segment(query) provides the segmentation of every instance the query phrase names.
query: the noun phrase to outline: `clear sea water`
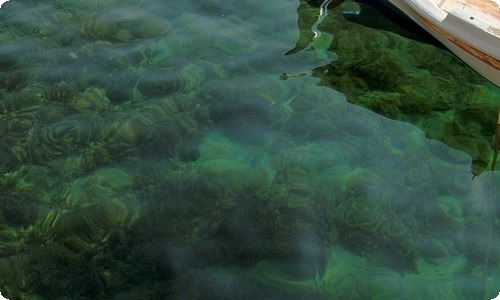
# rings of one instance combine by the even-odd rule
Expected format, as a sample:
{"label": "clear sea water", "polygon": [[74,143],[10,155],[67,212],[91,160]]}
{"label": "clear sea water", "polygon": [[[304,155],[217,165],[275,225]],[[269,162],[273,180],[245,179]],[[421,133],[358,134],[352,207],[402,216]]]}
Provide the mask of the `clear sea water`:
{"label": "clear sea water", "polygon": [[500,173],[491,170],[495,124],[500,108],[500,89],[485,80],[404,18],[374,2],[331,1],[325,8],[320,1],[152,0],[66,0],[36,1],[11,0],[0,8],[0,293],[10,299],[490,299],[500,293],[500,230],[499,213]]}

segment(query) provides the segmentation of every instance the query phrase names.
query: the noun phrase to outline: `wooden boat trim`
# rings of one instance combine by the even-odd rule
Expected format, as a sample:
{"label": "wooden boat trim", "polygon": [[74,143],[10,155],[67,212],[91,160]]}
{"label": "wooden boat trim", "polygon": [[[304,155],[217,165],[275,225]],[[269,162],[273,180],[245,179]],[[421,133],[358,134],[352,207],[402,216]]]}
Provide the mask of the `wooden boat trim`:
{"label": "wooden boat trim", "polygon": [[447,31],[437,26],[432,22],[421,15],[419,13],[415,12],[427,26],[428,26],[444,37],[448,40],[456,45],[468,53],[472,55],[478,59],[491,66],[500,71],[500,60],[497,59],[475,48],[453,35]]}

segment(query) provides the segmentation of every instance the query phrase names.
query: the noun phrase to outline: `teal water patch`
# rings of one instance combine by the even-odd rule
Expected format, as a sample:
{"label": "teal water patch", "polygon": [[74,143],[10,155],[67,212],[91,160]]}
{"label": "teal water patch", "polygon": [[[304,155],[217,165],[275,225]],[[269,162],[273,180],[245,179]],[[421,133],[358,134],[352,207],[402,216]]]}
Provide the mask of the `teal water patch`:
{"label": "teal water patch", "polygon": [[[60,299],[199,299],[400,299],[469,299],[494,298],[500,280],[497,195],[499,186],[498,172],[484,172],[472,180],[470,155],[427,137],[444,127],[425,118],[429,132],[350,103],[377,101],[383,111],[398,116],[404,111],[427,112],[442,119],[453,118],[458,112],[441,113],[428,98],[441,87],[389,79],[396,69],[406,79],[406,65],[415,78],[440,78],[439,71],[428,67],[437,63],[464,72],[476,94],[467,103],[476,123],[486,124],[482,104],[497,92],[439,49],[421,54],[428,47],[377,31],[363,30],[374,39],[351,32],[350,25],[337,20],[340,6],[331,9],[317,26],[327,40],[314,44],[312,26],[320,14],[319,8],[285,1],[256,1],[210,0],[167,3],[163,1],[82,1],[60,0],[50,3],[12,0],[0,10],[0,175],[0,289],[7,298]],[[393,46],[403,45],[408,51],[394,65],[388,57],[383,64],[375,59]],[[466,131],[454,132],[463,145],[474,145]],[[402,90],[415,94],[421,102],[405,104]],[[488,131],[463,123],[473,133],[481,132],[486,141]],[[412,54],[426,56],[428,64],[417,65]],[[406,116],[411,121],[425,121],[416,114]],[[372,48],[355,47],[359,44],[373,43]],[[335,83],[325,87],[326,76]],[[386,102],[401,104],[385,108]]]}

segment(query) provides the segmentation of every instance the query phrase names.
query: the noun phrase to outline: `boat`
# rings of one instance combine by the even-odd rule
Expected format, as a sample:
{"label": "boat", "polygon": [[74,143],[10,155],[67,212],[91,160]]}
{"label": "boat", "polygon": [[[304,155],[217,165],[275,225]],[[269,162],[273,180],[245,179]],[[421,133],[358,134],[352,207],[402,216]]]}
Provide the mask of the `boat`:
{"label": "boat", "polygon": [[500,10],[498,4],[489,0],[383,0],[390,3],[431,34],[452,52],[476,71],[500,88]]}

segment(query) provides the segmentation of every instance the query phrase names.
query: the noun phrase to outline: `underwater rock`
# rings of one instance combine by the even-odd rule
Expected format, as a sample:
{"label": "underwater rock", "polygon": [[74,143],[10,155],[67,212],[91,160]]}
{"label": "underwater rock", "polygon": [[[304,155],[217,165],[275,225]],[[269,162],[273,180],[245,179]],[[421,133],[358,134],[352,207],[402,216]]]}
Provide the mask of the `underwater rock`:
{"label": "underwater rock", "polygon": [[[277,171],[277,175],[284,183],[293,185],[293,181],[304,181],[308,179],[314,180],[320,172],[327,172],[332,168],[336,167],[339,162],[337,159],[335,154],[330,151],[330,149],[319,143],[309,143],[311,144],[297,146],[278,153],[278,155],[272,157],[273,166]],[[308,186],[308,182],[304,182],[304,186]]]}
{"label": "underwater rock", "polygon": [[277,221],[270,211],[267,211],[266,207],[260,207],[255,203],[260,202],[259,199],[252,199],[244,202],[229,211],[219,225],[216,232],[218,239],[226,245],[227,249],[227,259],[243,266],[252,265],[265,258],[272,256],[276,249],[276,244],[283,242],[282,239],[277,240],[278,228],[270,226]]}
{"label": "underwater rock", "polygon": [[193,92],[197,92],[207,80],[208,78],[212,79],[216,79],[221,78],[227,76],[225,71],[216,64],[208,61],[195,61],[197,62],[188,63],[182,67],[180,72],[180,76],[184,81],[184,86],[182,91],[186,93]]}
{"label": "underwater rock", "polygon": [[79,115],[74,115],[65,118],[58,122],[49,126],[47,126],[41,129],[41,134],[43,141],[43,143],[51,148],[56,152],[61,151],[72,151],[77,150],[82,147],[90,145],[93,142],[97,142],[107,134],[101,130],[104,124],[100,123],[98,118],[93,116]]}
{"label": "underwater rock", "polygon": [[142,101],[144,97],[137,91],[137,85],[143,73],[138,71],[120,70],[113,71],[106,75],[100,71],[97,72],[89,82],[89,85],[99,87],[105,90],[107,98],[109,99],[112,104],[120,104],[126,102],[133,101],[137,102]]}
{"label": "underwater rock", "polygon": [[137,220],[141,212],[141,207],[137,199],[131,195],[126,195],[113,198],[95,205],[91,210],[95,213],[96,225],[103,229],[116,228],[130,228]]}
{"label": "underwater rock", "polygon": [[17,66],[22,59],[19,55],[19,49],[23,49],[25,47],[33,47],[28,42],[24,41],[5,41],[0,44],[0,66],[3,70],[7,70],[12,69]]}
{"label": "underwater rock", "polygon": [[196,151],[196,146],[198,143],[197,135],[198,137],[199,124],[188,115],[179,115],[166,122],[153,125],[148,129],[144,140],[139,146],[140,153],[148,157],[169,157],[176,154],[181,154],[181,157],[187,158],[192,155],[195,160],[197,156]]}
{"label": "underwater rock", "polygon": [[[282,257],[281,261],[276,265],[286,271],[287,274],[292,277],[305,279],[313,277],[318,274],[323,274],[325,268],[325,264],[327,260],[327,252],[328,246],[326,245],[320,232],[316,232],[319,227],[315,222],[294,222],[295,232],[284,242],[288,244],[279,245],[277,248],[278,255]],[[293,212],[290,216],[294,216]]]}
{"label": "underwater rock", "polygon": [[435,259],[442,259],[450,256],[450,255],[457,250],[451,248],[446,241],[441,241],[435,238],[430,238],[428,239],[422,239],[418,245],[418,250],[421,254],[423,256],[430,260]]}
{"label": "underwater rock", "polygon": [[30,70],[13,70],[6,72],[0,71],[0,85],[8,91],[13,91],[21,89],[27,85],[29,79],[33,76]]}
{"label": "underwater rock", "polygon": [[207,299],[226,299],[245,298],[251,294],[256,295],[257,293],[252,286],[249,286],[249,280],[242,275],[221,269],[222,270],[202,270],[192,269],[175,280],[173,291],[174,297],[181,299],[191,299],[203,297]]}
{"label": "underwater rock", "polygon": [[48,85],[49,84],[41,85],[36,86],[43,91],[43,98],[44,100],[60,102],[66,103],[70,101],[78,92],[79,87],[78,84],[72,81],[68,81],[62,80],[57,83]]}
{"label": "underwater rock", "polygon": [[179,74],[180,70],[177,68],[160,68],[147,71],[144,75],[139,81],[137,85],[138,90],[145,96],[150,97],[159,97],[166,96],[173,93],[183,91],[186,86],[186,82]]}
{"label": "underwater rock", "polygon": [[284,300],[292,298],[297,300],[316,299],[320,300],[324,299],[321,294],[310,288],[290,283],[284,274],[282,279],[277,274],[273,274],[267,278],[268,273],[264,271],[260,274],[256,275],[251,272],[242,272],[230,268],[216,267],[201,269],[189,269],[181,276],[175,279],[174,284],[171,290],[173,297],[180,299],[196,299],[201,297],[207,299],[251,299],[260,298],[267,299]]}
{"label": "underwater rock", "polygon": [[196,97],[179,94],[173,94],[170,96],[138,104],[134,113],[117,118],[119,124],[116,125],[116,135],[122,140],[127,143],[136,143],[140,140],[144,142],[139,145],[141,149],[146,150],[150,147],[162,152],[161,148],[165,146],[165,152],[170,152],[174,150],[179,150],[185,142],[189,143],[193,137],[198,135],[197,132],[201,124],[207,124],[208,118],[205,107],[200,105]]}
{"label": "underwater rock", "polygon": [[[10,140],[12,144],[16,145],[27,136],[33,127],[34,123],[31,117],[28,117],[29,113],[26,114],[27,116],[21,116],[21,113],[18,117],[15,113],[13,114],[9,114],[5,116],[1,119],[4,123],[5,127],[1,130],[5,139],[6,140]],[[13,158],[20,158],[20,154],[17,150],[16,146],[11,146],[9,150],[10,150],[10,156],[6,151],[6,155],[5,159],[12,161]],[[5,147],[8,144],[4,144]]]}
{"label": "underwater rock", "polygon": [[133,37],[140,38],[146,38],[158,36],[163,35],[169,31],[170,24],[167,20],[159,18],[153,15],[146,15],[143,20],[138,25],[131,27],[130,33]]}
{"label": "underwater rock", "polygon": [[336,138],[343,135],[344,133],[338,129],[335,123],[331,120],[330,116],[318,115],[307,113],[295,112],[292,118],[290,118],[286,124],[285,130],[295,137],[315,141],[325,141]]}
{"label": "underwater rock", "polygon": [[416,266],[415,261],[417,254],[413,245],[413,233],[416,229],[415,224],[399,214],[403,212],[408,202],[408,196],[404,186],[399,189],[393,187],[385,189],[386,181],[382,176],[369,170],[357,169],[347,176],[344,185],[344,195],[337,199],[338,204],[333,217],[335,223],[343,230],[339,230],[339,240],[345,246],[357,253],[362,252],[370,253],[373,260],[399,270],[415,270]]}
{"label": "underwater rock", "polygon": [[75,235],[64,238],[62,241],[63,246],[67,249],[75,253],[85,255],[91,255],[97,250],[95,244],[87,242],[86,240]]}
{"label": "underwater rock", "polygon": [[86,89],[82,94],[78,95],[73,99],[71,101],[71,105],[76,109],[80,111],[101,111],[109,109],[110,105],[110,101],[106,96],[105,90],[93,87],[91,87]]}
{"label": "underwater rock", "polygon": [[105,14],[97,13],[88,14],[82,22],[81,32],[85,35],[91,37],[95,37],[104,38],[109,37],[119,30],[119,26],[117,24],[113,24],[112,20],[108,20]]}
{"label": "underwater rock", "polygon": [[215,35],[211,41],[211,46],[216,49],[221,51],[220,55],[244,55],[244,54],[254,50],[259,44],[255,41],[259,40],[253,35],[251,31],[243,27],[233,27],[236,25],[229,22],[226,24],[220,24],[221,28],[217,31]]}
{"label": "underwater rock", "polygon": [[[197,57],[199,53],[206,50],[209,46],[213,37],[221,27],[211,18],[202,14],[197,14],[187,11],[186,11],[173,20],[173,24],[175,25],[176,31],[175,36],[169,36],[167,42],[171,45],[173,49],[182,53],[188,57]],[[186,35],[191,35],[191,38],[182,38]],[[195,43],[197,43],[198,47],[194,47]],[[202,34],[205,32],[209,32],[209,34]]]}
{"label": "underwater rock", "polygon": [[[229,81],[223,78],[221,79],[210,81],[206,89],[202,91],[207,101],[212,101],[217,102],[228,101],[233,99],[237,99],[237,101],[244,101],[243,99],[248,96],[267,92],[256,87],[264,85],[264,86],[268,86],[266,78],[260,78],[256,76],[239,76],[234,78]],[[276,86],[274,82],[269,85],[271,95],[276,90]],[[263,95],[262,94],[261,98],[269,98]],[[269,103],[273,100],[269,99]]]}
{"label": "underwater rock", "polygon": [[31,87],[29,86],[17,92],[11,92],[7,94],[0,99],[0,114],[29,112],[41,107],[43,103],[42,90],[37,87]]}
{"label": "underwater rock", "polygon": [[165,117],[172,116],[178,113],[187,113],[195,111],[200,107],[199,99],[185,94],[176,93],[170,96],[157,99],[154,103],[154,109],[158,109],[162,111]]}
{"label": "underwater rock", "polygon": [[85,2],[81,2],[75,3],[74,1],[70,0],[57,0],[60,5],[60,6],[66,9],[70,9],[78,11],[82,10],[85,11],[101,10],[107,8],[115,6],[120,0],[90,0]]}
{"label": "underwater rock", "polygon": [[126,43],[132,41],[134,38],[134,36],[128,31],[124,29],[120,29],[113,36],[116,41],[120,43]]}
{"label": "underwater rock", "polygon": [[91,176],[95,177],[100,180],[102,185],[110,188],[114,190],[131,187],[134,183],[134,177],[128,172],[122,169],[118,168],[101,168],[94,172]]}
{"label": "underwater rock", "polygon": [[33,165],[24,165],[22,166],[14,172],[5,174],[5,178],[6,180],[15,182],[15,194],[22,197],[24,200],[31,199],[42,202],[44,202],[53,195],[57,191],[54,187],[55,182],[52,178],[52,171],[45,166],[32,164]]}
{"label": "underwater rock", "polygon": [[91,58],[113,69],[119,69],[124,71],[132,66],[142,65],[144,59],[145,59],[141,45],[129,44],[131,45],[117,45],[108,41],[97,40],[92,43],[85,44],[80,48],[79,52],[90,58]]}
{"label": "underwater rock", "polygon": [[86,177],[79,178],[73,182],[67,192],[65,203],[69,206],[78,206],[96,202],[110,200],[117,193],[131,188],[134,183],[134,177],[123,169],[119,168],[102,168],[95,171],[90,175]]}
{"label": "underwater rock", "polygon": [[[23,269],[27,270],[25,279],[32,292],[45,295],[52,298],[57,298],[64,297],[65,291],[71,290],[73,295],[79,297],[96,297],[100,288],[100,283],[95,273],[88,271],[92,269],[90,262],[85,260],[83,256],[71,251],[59,244],[52,244],[45,247],[40,247],[33,250],[31,255],[24,264]],[[82,285],[83,282],[87,283]]]}
{"label": "underwater rock", "polygon": [[[17,268],[14,263],[17,259],[14,254],[23,246],[19,239],[19,236],[15,230],[8,228],[2,228],[0,231],[0,255],[3,257],[0,260],[0,271],[4,275],[1,281],[0,279],[0,284],[4,285],[7,278],[14,281],[18,280],[14,274]],[[5,260],[10,260],[10,262],[6,262]],[[7,275],[12,275],[8,278]]]}
{"label": "underwater rock", "polygon": [[275,76],[261,76],[263,77],[255,78],[252,77],[248,78],[241,78],[251,86],[256,86],[263,87],[254,90],[253,92],[259,96],[269,101],[273,104],[280,106],[284,106],[283,110],[291,110],[287,106],[295,99],[296,93],[300,94],[300,89],[304,87],[300,84],[293,84],[286,82]]}
{"label": "underwater rock", "polygon": [[460,226],[463,226],[465,223],[464,215],[460,199],[446,196],[440,196],[436,201],[441,217],[445,222]]}
{"label": "underwater rock", "polygon": [[170,67],[174,66],[178,64],[178,59],[184,60],[183,52],[175,51],[169,44],[169,40],[167,36],[164,39],[158,40],[145,41],[138,46],[141,51],[141,55],[143,60],[141,65],[149,67]]}
{"label": "underwater rock", "polygon": [[225,210],[221,220],[217,222],[212,234],[222,248],[221,260],[248,267],[268,260],[294,278],[306,278],[322,272],[325,259],[324,228],[314,205],[307,196],[299,195],[294,191],[287,192],[285,186],[279,187],[256,186],[251,189],[259,191],[250,199],[245,196],[247,192],[235,189],[231,195],[234,203]]}
{"label": "underwater rock", "polygon": [[132,6],[116,6],[99,12],[87,14],[82,22],[81,32],[86,36],[91,37],[112,40],[119,42],[129,42],[133,40],[152,37],[164,34],[168,31],[169,27],[168,21],[157,17],[156,16]]}
{"label": "underwater rock", "polygon": [[[215,199],[229,197],[246,191],[255,190],[260,190],[267,187],[271,184],[273,177],[273,171],[266,167],[261,165],[264,162],[259,162],[257,166],[252,167],[237,160],[214,159],[195,164],[195,169],[201,175],[198,181],[198,185],[200,189],[207,197]],[[203,153],[199,159],[203,159]],[[226,198],[229,200],[232,198]]]}
{"label": "underwater rock", "polygon": [[485,263],[489,266],[493,266],[498,265],[499,257],[496,256],[495,246],[496,244],[495,239],[495,233],[490,233],[488,228],[490,220],[483,220],[483,222],[477,222],[467,225],[464,232],[464,247],[463,251],[467,260],[467,268],[485,268]]}
{"label": "underwater rock", "polygon": [[86,76],[85,72],[92,66],[85,58],[78,57],[74,58],[75,53],[66,53],[61,50],[60,53],[53,53],[56,51],[51,51],[48,53],[56,56],[50,67],[43,67],[37,70],[37,81],[48,85],[50,91],[50,85],[63,81],[72,81],[78,84],[80,91],[80,87],[88,83],[84,80]]}
{"label": "underwater rock", "polygon": [[[400,274],[382,267],[375,266],[362,257],[351,253],[338,247],[334,247],[331,252],[325,273],[321,280],[324,284],[319,289],[325,291],[329,298],[338,299],[346,298],[353,299],[363,299],[373,297],[378,297],[385,298],[394,293],[395,298],[406,294],[411,299],[411,295],[407,290],[406,283]],[[374,283],[379,281],[379,284]]]}
{"label": "underwater rock", "polygon": [[[383,181],[379,175],[371,171],[358,169],[353,171],[346,179],[344,185],[345,197],[341,201],[345,201],[346,211],[338,212],[345,218],[342,222],[363,230],[372,231],[377,230],[378,226],[381,226],[386,220],[379,207],[385,204],[380,201],[393,201],[396,199],[385,199],[382,187]],[[370,204],[371,202],[377,203],[377,210]]]}
{"label": "underwater rock", "polygon": [[208,135],[199,146],[199,157],[194,163],[192,167],[201,177],[205,191],[210,195],[215,198],[248,190],[257,190],[269,188],[275,177],[275,171],[269,162],[268,156],[262,153],[251,152],[218,132],[215,132]]}
{"label": "underwater rock", "polygon": [[[16,154],[13,150],[12,145],[7,141],[5,137],[0,139],[0,173],[1,173],[5,174],[6,172],[11,170],[19,163],[19,159]],[[1,126],[0,129],[0,135],[2,135],[6,136],[6,134],[2,128]]]}
{"label": "underwater rock", "polygon": [[141,261],[140,266],[137,267],[138,274],[142,274],[147,276],[154,280],[175,280],[190,272],[196,268],[204,268],[214,261],[212,259],[214,255],[212,249],[212,242],[208,241],[195,241],[191,242],[174,240],[167,238],[161,237],[159,238],[153,238],[147,243],[140,246],[136,245],[132,250],[133,256],[135,261]]}
{"label": "underwater rock", "polygon": [[333,118],[339,118],[351,108],[346,105],[346,96],[343,94],[327,88],[318,88],[317,84],[311,79],[307,79],[307,81],[293,89],[291,94],[288,99],[292,99],[289,104],[294,112],[298,112],[324,116],[329,116]]}
{"label": "underwater rock", "polygon": [[[209,105],[210,116],[215,125],[226,134],[241,141],[258,144],[264,142],[267,137],[271,134],[273,128],[278,128],[284,120],[286,116],[281,107],[259,96],[248,96],[241,98],[230,98],[222,99]],[[253,130],[249,131],[250,127]]]}
{"label": "underwater rock", "polygon": [[154,125],[152,121],[138,117],[132,117],[123,121],[118,125],[116,135],[122,140],[126,142],[135,144],[141,137],[144,137],[147,131],[147,127]]}
{"label": "underwater rock", "polygon": [[60,23],[71,23],[69,22],[75,20],[76,16],[76,15],[73,10],[66,8],[61,7],[61,8],[54,10],[50,10],[49,17],[53,22]]}
{"label": "underwater rock", "polygon": [[56,170],[61,178],[65,178],[70,179],[81,176],[96,166],[95,161],[85,155],[81,154],[86,150],[82,150],[78,155],[74,155],[67,157],[55,158],[50,162],[50,166]]}
{"label": "underwater rock", "polygon": [[197,61],[191,62],[177,61],[175,65],[168,67],[153,68],[145,72],[139,79],[137,83],[137,88],[140,93],[147,97],[164,97],[178,92],[187,93],[197,92],[202,86],[208,78],[215,79],[226,76],[224,70],[215,64],[205,61]]}
{"label": "underwater rock", "polygon": [[36,219],[37,214],[38,210],[38,204],[36,200],[31,197],[27,194],[20,193],[16,192],[10,192],[13,194],[9,195],[8,193],[2,196],[2,203],[0,206],[1,215],[7,224],[14,227],[27,226],[33,223]]}
{"label": "underwater rock", "polygon": [[19,37],[23,37],[27,36],[41,38],[49,38],[56,30],[55,25],[47,16],[47,12],[53,9],[52,5],[45,5],[34,7],[25,6],[22,10],[17,10],[15,14],[10,14],[5,20],[5,25],[8,29],[10,34]]}
{"label": "underwater rock", "polygon": [[[87,242],[96,242],[103,238],[104,233],[103,229],[108,229],[107,223],[102,224],[102,218],[93,211],[91,209],[96,205],[88,205],[86,206],[80,205],[82,206],[77,209],[68,206],[68,209],[57,211],[49,212],[44,222],[35,227],[31,230],[35,232],[31,235],[38,234],[41,236],[37,239],[32,239],[31,243],[37,246],[50,243],[54,239],[54,235],[60,238],[67,238],[75,235]],[[51,214],[54,217],[50,218]]]}

